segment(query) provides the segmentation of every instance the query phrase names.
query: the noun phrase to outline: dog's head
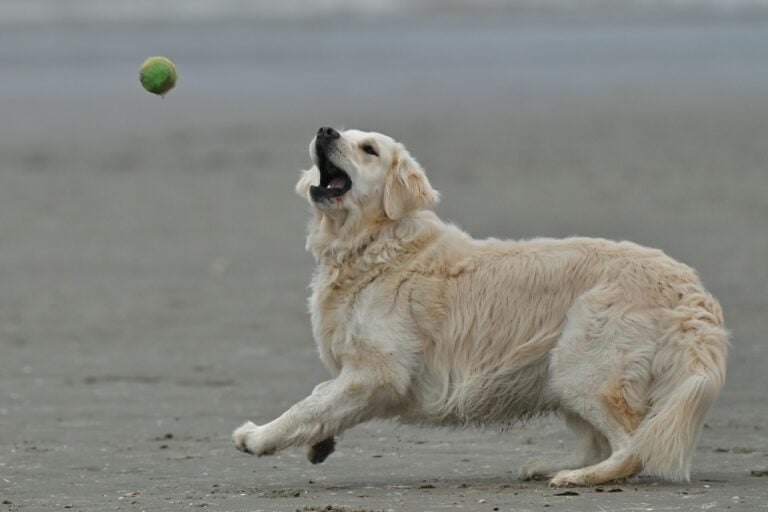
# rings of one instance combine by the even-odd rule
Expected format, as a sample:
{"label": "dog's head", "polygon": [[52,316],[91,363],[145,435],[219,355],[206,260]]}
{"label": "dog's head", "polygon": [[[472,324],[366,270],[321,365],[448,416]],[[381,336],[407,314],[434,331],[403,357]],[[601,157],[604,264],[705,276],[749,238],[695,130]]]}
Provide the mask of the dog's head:
{"label": "dog's head", "polygon": [[317,210],[332,216],[355,212],[370,220],[381,218],[397,220],[413,211],[431,206],[438,200],[438,194],[431,186],[421,166],[412,158],[403,145],[382,134],[348,130],[341,132],[329,127],[322,127],[310,143],[310,154],[314,165],[311,169],[304,171],[296,187],[297,194],[307,199]]}

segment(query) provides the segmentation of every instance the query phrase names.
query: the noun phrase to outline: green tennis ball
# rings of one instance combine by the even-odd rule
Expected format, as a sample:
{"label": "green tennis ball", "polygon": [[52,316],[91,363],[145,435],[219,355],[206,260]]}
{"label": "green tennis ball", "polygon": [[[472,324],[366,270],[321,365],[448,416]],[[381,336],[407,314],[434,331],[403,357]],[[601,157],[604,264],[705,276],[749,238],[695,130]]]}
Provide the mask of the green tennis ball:
{"label": "green tennis ball", "polygon": [[168,58],[161,56],[152,56],[145,60],[140,69],[140,81],[145,90],[151,93],[162,96],[164,95],[174,87],[177,79],[177,72],[174,63]]}

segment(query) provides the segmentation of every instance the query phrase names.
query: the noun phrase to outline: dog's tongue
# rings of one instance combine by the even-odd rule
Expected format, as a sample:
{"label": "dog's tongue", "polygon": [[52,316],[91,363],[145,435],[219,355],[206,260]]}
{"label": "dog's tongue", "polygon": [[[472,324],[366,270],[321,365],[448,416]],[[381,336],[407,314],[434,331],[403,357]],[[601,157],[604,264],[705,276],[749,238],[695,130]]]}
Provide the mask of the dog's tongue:
{"label": "dog's tongue", "polygon": [[344,188],[345,184],[346,183],[344,178],[342,177],[336,177],[327,185],[327,189],[340,189]]}

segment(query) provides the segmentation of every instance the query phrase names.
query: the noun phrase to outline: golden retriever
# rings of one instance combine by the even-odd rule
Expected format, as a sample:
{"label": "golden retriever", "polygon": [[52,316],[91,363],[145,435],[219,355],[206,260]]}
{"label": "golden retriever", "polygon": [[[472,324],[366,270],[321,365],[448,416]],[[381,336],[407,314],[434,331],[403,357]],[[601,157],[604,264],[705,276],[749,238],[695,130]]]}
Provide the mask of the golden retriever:
{"label": "golden retriever", "polygon": [[642,470],[672,480],[689,480],[690,465],[705,414],[724,384],[727,340],[720,304],[706,291],[693,270],[658,251],[630,243],[587,238],[477,241],[455,226],[442,221],[429,209],[439,198],[421,167],[401,144],[382,134],[322,127],[309,145],[313,166],[302,174],[295,190],[313,206],[306,245],[317,261],[310,302],[313,333],[323,362],[334,377],[316,386],[312,394],[266,425],[245,424],[232,434],[238,450],[263,456],[291,446],[308,446],[310,462],[319,463],[334,450],[334,435],[372,418],[395,418],[406,423],[447,426],[508,424],[544,412],[558,412],[580,440],[580,450],[556,464],[530,463],[519,472],[523,479],[550,477],[551,486],[590,485],[632,477]]}

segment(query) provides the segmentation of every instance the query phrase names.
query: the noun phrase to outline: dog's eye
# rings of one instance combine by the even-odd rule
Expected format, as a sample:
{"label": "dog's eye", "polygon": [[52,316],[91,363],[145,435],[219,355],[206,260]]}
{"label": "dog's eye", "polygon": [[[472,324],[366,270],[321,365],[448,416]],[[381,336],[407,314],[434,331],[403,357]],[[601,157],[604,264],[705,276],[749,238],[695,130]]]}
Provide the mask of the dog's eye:
{"label": "dog's eye", "polygon": [[371,155],[378,156],[378,152],[376,150],[373,146],[369,144],[364,144],[361,148],[364,152],[369,154]]}

